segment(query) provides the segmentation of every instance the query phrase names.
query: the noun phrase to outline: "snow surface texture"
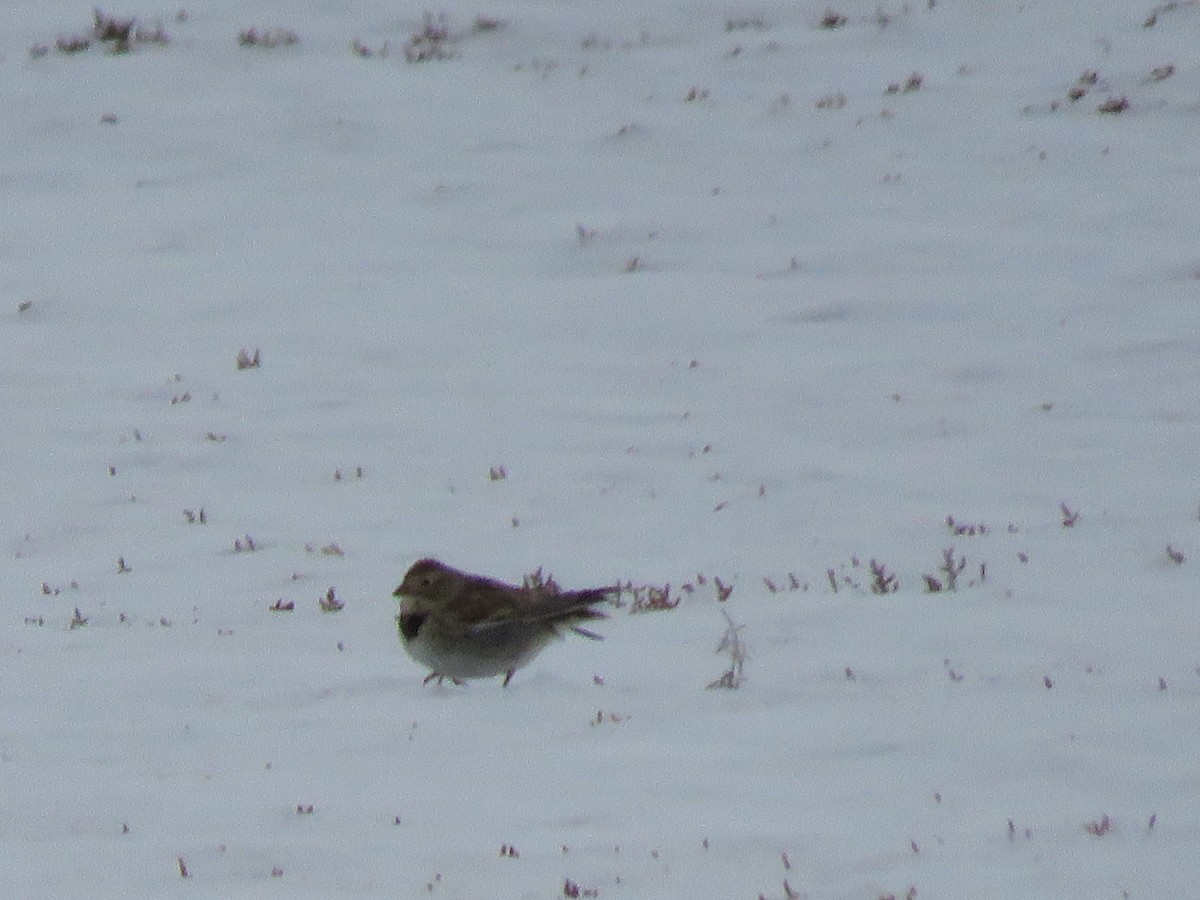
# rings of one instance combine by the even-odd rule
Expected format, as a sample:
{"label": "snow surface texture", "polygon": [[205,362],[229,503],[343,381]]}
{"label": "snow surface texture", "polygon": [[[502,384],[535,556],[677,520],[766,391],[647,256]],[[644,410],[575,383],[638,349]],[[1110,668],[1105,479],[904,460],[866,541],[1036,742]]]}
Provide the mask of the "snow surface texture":
{"label": "snow surface texture", "polygon": [[[128,38],[100,39],[88,4],[26,0],[0,9],[0,369],[6,490],[0,647],[0,866],[9,896],[598,898],[1194,897],[1200,841],[1200,520],[1200,9],[1195,2],[739,2],[217,3],[107,10],[138,19]],[[392,588],[423,555],[510,581],[542,565],[565,587],[630,584],[598,641],[556,643],[513,680],[430,687],[396,640]],[[630,613],[668,584],[674,610]]]}

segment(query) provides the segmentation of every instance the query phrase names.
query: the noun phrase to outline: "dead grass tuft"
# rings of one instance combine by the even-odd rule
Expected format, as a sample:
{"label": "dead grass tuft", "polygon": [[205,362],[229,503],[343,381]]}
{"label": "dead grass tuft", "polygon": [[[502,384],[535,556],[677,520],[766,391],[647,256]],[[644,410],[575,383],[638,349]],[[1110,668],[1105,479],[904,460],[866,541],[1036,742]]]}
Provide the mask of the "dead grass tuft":
{"label": "dead grass tuft", "polygon": [[296,31],[286,27],[264,28],[249,27],[238,32],[237,42],[240,46],[270,49],[295,45],[301,40]]}
{"label": "dead grass tuft", "polygon": [[453,59],[457,55],[451,46],[453,40],[450,29],[448,15],[444,12],[434,14],[427,12],[423,14],[421,27],[410,35],[403,47],[405,57],[408,62],[415,63]]}

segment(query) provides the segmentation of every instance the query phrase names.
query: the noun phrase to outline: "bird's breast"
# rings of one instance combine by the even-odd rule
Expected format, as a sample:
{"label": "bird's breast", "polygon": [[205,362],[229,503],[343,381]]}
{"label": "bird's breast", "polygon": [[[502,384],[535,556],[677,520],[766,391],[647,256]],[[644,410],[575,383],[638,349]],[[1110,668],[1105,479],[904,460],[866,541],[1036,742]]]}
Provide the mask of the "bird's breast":
{"label": "bird's breast", "polygon": [[415,638],[427,618],[428,614],[424,612],[409,611],[400,613],[397,617],[398,628],[401,635],[406,641],[410,641]]}

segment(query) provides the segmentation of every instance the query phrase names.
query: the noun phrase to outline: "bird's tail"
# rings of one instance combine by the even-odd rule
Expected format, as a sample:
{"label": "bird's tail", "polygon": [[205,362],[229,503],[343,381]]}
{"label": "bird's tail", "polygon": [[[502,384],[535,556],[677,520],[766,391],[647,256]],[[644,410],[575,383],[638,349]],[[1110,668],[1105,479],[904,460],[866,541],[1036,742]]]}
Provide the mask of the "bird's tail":
{"label": "bird's tail", "polygon": [[542,619],[567,626],[580,635],[593,639],[600,639],[599,635],[580,627],[576,623],[584,621],[604,619],[608,617],[608,613],[594,607],[612,600],[618,588],[614,587],[587,589],[561,592],[541,597],[529,611],[532,617]]}

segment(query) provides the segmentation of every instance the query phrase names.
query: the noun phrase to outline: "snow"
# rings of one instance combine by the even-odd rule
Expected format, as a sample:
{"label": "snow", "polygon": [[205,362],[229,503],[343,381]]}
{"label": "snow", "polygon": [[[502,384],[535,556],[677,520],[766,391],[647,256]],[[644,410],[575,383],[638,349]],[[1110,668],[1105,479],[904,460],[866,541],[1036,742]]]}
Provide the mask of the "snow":
{"label": "snow", "polygon": [[[55,39],[91,32],[86,3],[12,2],[0,10],[0,356],[6,471],[0,630],[0,865],[12,896],[559,898],[575,887],[602,897],[1182,897],[1200,876],[1200,635],[1195,570],[1200,554],[1200,303],[1199,6],[1114,4],[1054,3],[460,3],[248,3],[109,9],[166,31],[170,42],[59,53]],[[392,591],[410,563],[425,555],[511,582],[540,566],[565,586],[670,586],[677,608],[631,615],[632,590],[602,627],[606,640],[556,643],[512,680],[428,687],[396,639]],[[408,63],[402,49],[427,12],[446,12],[448,58]],[[726,614],[747,654],[739,687],[708,689],[729,667]],[[239,46],[239,31],[291,29],[295,45]],[[928,592],[948,549],[963,566],[954,591]],[[1079,101],[1066,99],[1087,69],[1098,75]],[[874,594],[873,561],[899,590]],[[236,355],[258,350],[262,366],[238,369]],[[841,28],[820,27],[828,7],[847,17]],[[1129,108],[1105,115],[1096,107],[1123,95]],[[319,610],[331,585],[344,609]]]}

